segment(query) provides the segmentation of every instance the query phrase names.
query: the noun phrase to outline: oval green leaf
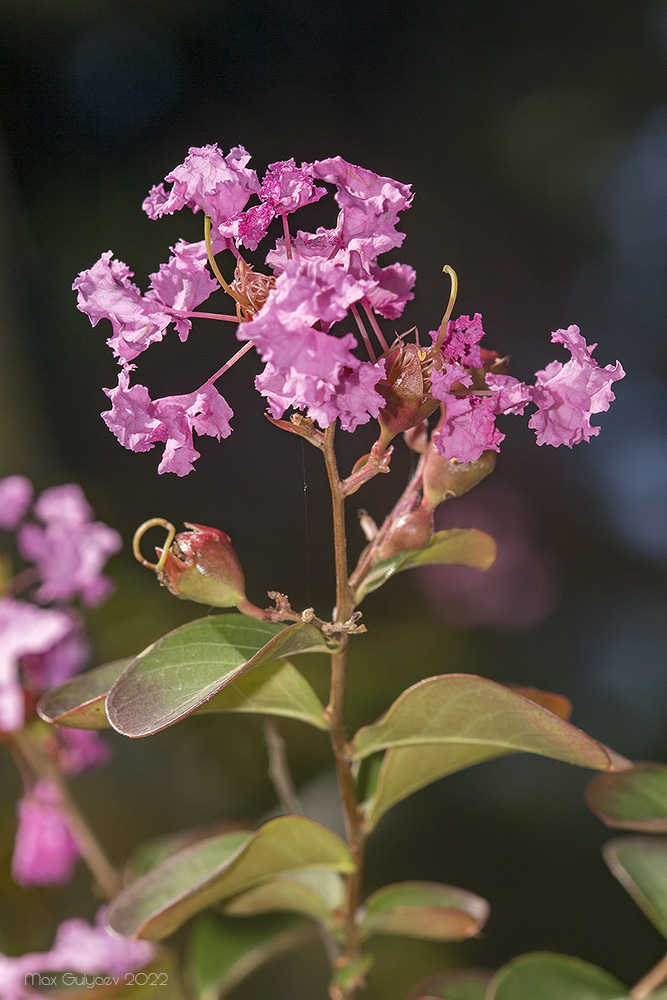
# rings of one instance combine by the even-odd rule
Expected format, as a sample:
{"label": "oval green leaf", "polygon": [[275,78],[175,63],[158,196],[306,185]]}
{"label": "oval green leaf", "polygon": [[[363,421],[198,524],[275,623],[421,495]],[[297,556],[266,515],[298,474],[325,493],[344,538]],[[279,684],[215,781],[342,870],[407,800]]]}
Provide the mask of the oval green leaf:
{"label": "oval green leaf", "polygon": [[487,993],[488,1000],[557,1000],[628,1000],[628,990],[622,983],[605,971],[578,958],[550,953],[531,953],[518,958],[502,968],[492,980]]}
{"label": "oval green leaf", "polygon": [[385,886],[367,898],[361,911],[360,930],[363,938],[375,933],[405,936],[444,941],[459,941],[477,935],[488,919],[490,905],[483,899],[470,892],[440,883],[411,881]]}
{"label": "oval green leaf", "polygon": [[275,956],[306,941],[314,932],[314,924],[295,917],[275,914],[243,920],[211,914],[204,914],[199,918],[190,937],[186,959],[186,974],[196,1000],[222,1000],[241,982],[256,969]]}
{"label": "oval green leaf", "polygon": [[452,674],[428,678],[407,689],[376,724],[360,729],[354,740],[354,758],[361,759],[381,749],[429,744],[454,744],[489,748],[494,754],[525,751],[600,770],[630,766],[629,762],[531,699],[493,681],[472,675]]}
{"label": "oval green leaf", "polygon": [[269,912],[291,912],[303,914],[328,924],[333,922],[334,912],[341,909],[344,899],[344,882],[337,872],[329,870],[313,870],[311,871],[297,871],[266,881],[231,898],[222,905],[222,912],[231,916],[249,916]]}
{"label": "oval green leaf", "polygon": [[298,623],[287,627],[259,622],[242,615],[230,614],[210,617],[186,624],[159,639],[135,658],[111,688],[106,701],[107,716],[113,728],[122,734],[134,738],[150,735],[163,729],[193,712],[253,668],[280,658],[300,653],[328,651],[322,635],[313,625]]}
{"label": "oval green leaf", "polygon": [[364,808],[368,825],[371,829],[389,808],[417,790],[442,777],[478,763],[514,752],[530,752],[580,765],[599,769],[630,766],[629,762],[568,723],[569,702],[560,696],[531,689],[512,690],[480,677],[455,674],[426,679],[404,692],[378,723],[360,730],[354,740],[354,755],[361,759],[386,748],[374,782],[370,781]]}
{"label": "oval green leaf", "polygon": [[338,836],[314,821],[301,816],[282,816],[270,821],[251,834],[243,833],[224,834],[193,845],[172,856],[123,890],[110,905],[107,915],[108,926],[114,932],[126,937],[160,939],[172,933],[190,917],[214,902],[229,898],[284,873],[311,868],[350,872],[354,867],[346,846]]}
{"label": "oval green leaf", "polygon": [[[261,663],[239,677],[223,690],[195,710],[197,714],[220,712],[241,712],[273,715],[297,719],[322,730],[327,728],[322,704],[306,679],[288,660],[276,660],[269,663]],[[48,722],[73,728],[89,729],[111,728],[105,710],[105,699],[112,686],[132,660],[126,659],[90,671],[45,694],[37,705],[40,716]]]}
{"label": "oval green leaf", "polygon": [[637,763],[627,771],[597,775],[588,786],[586,797],[589,807],[609,827],[657,833],[667,833],[667,765],[650,763]]}
{"label": "oval green leaf", "polygon": [[105,702],[108,692],[131,662],[132,658],[116,660],[88,671],[49,691],[42,696],[37,705],[38,714],[45,722],[81,729],[97,729],[110,728],[105,709]]}
{"label": "oval green leaf", "polygon": [[667,938],[667,838],[631,836],[613,839],[603,847],[603,856],[610,869],[654,926],[663,936]]}
{"label": "oval green leaf", "polygon": [[493,976],[491,971],[476,969],[453,969],[431,977],[419,984],[411,994],[408,1000],[486,1000],[487,987]]}
{"label": "oval green leaf", "polygon": [[361,583],[355,594],[356,603],[359,604],[365,596],[382,586],[395,573],[420,566],[435,564],[445,564],[471,567],[484,570],[489,568],[495,560],[497,553],[496,541],[488,534],[477,529],[449,529],[435,533],[429,543],[422,548],[401,553],[379,562],[372,567]]}

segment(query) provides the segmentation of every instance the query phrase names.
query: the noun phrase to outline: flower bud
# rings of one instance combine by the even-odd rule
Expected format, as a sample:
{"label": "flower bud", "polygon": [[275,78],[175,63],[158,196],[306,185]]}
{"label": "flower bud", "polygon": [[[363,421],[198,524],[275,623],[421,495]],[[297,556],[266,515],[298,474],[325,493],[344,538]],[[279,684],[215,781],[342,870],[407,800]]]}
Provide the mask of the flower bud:
{"label": "flower bud", "polygon": [[164,559],[162,549],[156,549],[160,561],[159,580],[174,596],[217,607],[246,606],[244,574],[228,535],[217,529],[185,522],[188,531],[177,534]]}
{"label": "flower bud", "polygon": [[492,472],[496,463],[496,451],[486,449],[476,461],[465,463],[459,463],[442,457],[433,444],[429,444],[424,469],[423,479],[424,507],[431,512],[443,501],[464,494]]}
{"label": "flower bud", "polygon": [[377,391],[386,399],[386,405],[380,410],[379,421],[388,439],[415,426],[432,414],[440,403],[430,395],[428,382],[425,378],[423,364],[424,354],[417,345],[407,344],[394,349],[386,356],[388,377],[377,384]]}
{"label": "flower bud", "polygon": [[420,506],[408,512],[397,519],[378,551],[378,560],[382,561],[400,553],[422,548],[432,539],[434,526],[432,511]]}

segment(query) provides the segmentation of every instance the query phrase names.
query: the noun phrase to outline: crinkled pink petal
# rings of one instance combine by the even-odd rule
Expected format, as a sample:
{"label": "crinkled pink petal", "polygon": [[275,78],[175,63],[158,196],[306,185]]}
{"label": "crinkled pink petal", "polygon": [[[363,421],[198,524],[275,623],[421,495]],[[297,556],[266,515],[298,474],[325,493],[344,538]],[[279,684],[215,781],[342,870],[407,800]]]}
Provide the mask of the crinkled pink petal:
{"label": "crinkled pink petal", "polygon": [[90,654],[90,646],[84,635],[82,623],[76,613],[69,608],[66,613],[70,621],[70,631],[61,639],[41,653],[30,652],[23,655],[20,662],[22,678],[26,690],[36,699],[49,689],[64,683],[81,670],[85,664]]}
{"label": "crinkled pink petal", "polygon": [[260,200],[272,206],[276,215],[290,213],[308,204],[316,202],[326,194],[326,189],[315,185],[310,165],[306,164],[297,167],[293,158],[270,164],[262,181],[259,194]]}
{"label": "crinkled pink petal", "polygon": [[526,405],[532,401],[533,391],[531,387],[513,377],[505,375],[487,374],[485,379],[486,383],[494,393],[495,412],[499,414],[522,414]]}
{"label": "crinkled pink petal", "polygon": [[537,407],[537,412],[530,417],[529,426],[536,431],[538,445],[547,444],[554,446],[564,444],[570,447],[599,434],[599,427],[591,425],[590,418],[593,414],[606,411],[615,397],[611,387],[614,382],[624,377],[625,373],[620,363],[601,368],[591,356],[596,345],[588,345],[574,324],[565,330],[559,330],[552,334],[552,342],[561,343],[569,349],[573,357],[565,364],[555,361],[536,373],[536,384],[532,391],[532,400]]}
{"label": "crinkled pink petal", "polygon": [[112,402],[112,409],[102,414],[104,420],[123,446],[133,451],[149,451],[156,442],[165,442],[165,451],[157,472],[173,472],[181,477],[193,470],[193,463],[200,455],[193,444],[193,431],[220,439],[231,434],[230,420],[234,413],[212,383],[207,383],[193,393],[177,396],[169,396],[153,401],[144,386],[129,386],[129,374],[121,371],[116,389],[104,390]]}
{"label": "crinkled pink petal", "polygon": [[225,157],[216,144],[199,147],[191,147],[185,161],[168,174],[165,180],[173,186],[168,192],[162,183],[152,189],[142,206],[151,219],[155,219],[165,214],[170,214],[184,207],[190,208],[193,212],[202,211],[212,219],[213,226],[217,228],[243,209],[250,195],[258,192],[260,186],[255,171],[246,167],[250,157],[242,147],[235,147]]}
{"label": "crinkled pink petal", "polygon": [[44,603],[54,601],[67,602],[79,597],[87,606],[97,606],[107,598],[113,589],[113,583],[101,573],[108,559],[122,547],[121,535],[101,522],[92,522],[93,512],[87,503],[82,490],[74,483],[44,491],[35,505],[35,513],[45,524],[25,523],[18,532],[19,549],[23,557],[35,563],[41,582],[34,595],[37,600]]}
{"label": "crinkled pink petal", "polygon": [[377,383],[385,377],[385,360],[381,359],[378,363],[361,362],[355,370],[343,369],[339,379],[339,387],[332,397],[323,404],[319,412],[312,407],[309,411],[309,415],[318,422],[321,427],[326,427],[338,418],[344,431],[353,432],[357,426],[367,423],[371,418],[376,418],[387,401],[376,390]]}
{"label": "crinkled pink petal", "polygon": [[416,279],[416,272],[411,266],[398,263],[382,268],[372,262],[369,268],[370,276],[377,281],[377,285],[367,294],[367,298],[374,311],[388,319],[395,319],[401,316],[404,310],[406,303],[414,298],[413,289]]}
{"label": "crinkled pink petal", "polygon": [[[446,362],[457,363],[466,368],[482,368],[480,349],[478,345],[484,334],[481,314],[477,313],[473,317],[467,316],[460,316],[457,320],[448,322],[445,336],[441,348],[443,356]],[[432,343],[437,341],[440,331],[431,331]]]}
{"label": "crinkled pink petal", "polygon": [[12,879],[24,887],[28,887],[65,884],[70,878],[79,855],[78,847],[71,835],[61,808],[59,790],[55,784],[42,780],[37,783],[32,791],[18,802],[18,825],[12,859]]}
{"label": "crinkled pink petal", "polygon": [[0,730],[10,732],[20,728],[24,720],[24,699],[18,671],[20,659],[25,655],[44,653],[65,637],[72,628],[72,621],[68,614],[59,610],[39,608],[27,602],[4,596],[0,601]]}
{"label": "crinkled pink petal", "polygon": [[495,426],[495,402],[493,398],[468,395],[460,398],[450,394],[446,403],[446,416],[439,433],[434,442],[439,453],[445,458],[462,463],[472,462],[480,458],[485,450],[500,451],[499,446],[505,436]]}
{"label": "crinkled pink petal", "polygon": [[265,237],[269,227],[275,216],[274,208],[269,204],[263,203],[252,207],[234,217],[227,222],[220,225],[219,230],[220,234],[253,251],[257,249],[259,242]]}
{"label": "crinkled pink petal", "polygon": [[336,199],[341,208],[337,228],[342,243],[350,249],[358,250],[366,262],[374,259],[381,253],[398,246],[403,242],[404,234],[397,232],[398,213],[410,207],[412,200],[411,187],[349,163],[340,157],[325,159],[311,164],[314,175],[324,181],[336,185]]}
{"label": "crinkled pink petal", "polygon": [[[169,259],[168,263],[160,265],[159,271],[150,275],[151,285],[146,297],[153,298],[175,312],[187,313],[192,311],[218,289],[219,285],[209,272],[205,246],[202,242],[191,245],[180,239],[173,249],[173,254]],[[173,317],[180,340],[185,341],[191,328],[191,320],[185,316],[177,316]]]}
{"label": "crinkled pink petal", "polygon": [[0,480],[0,528],[6,531],[14,530],[27,513],[33,498],[33,488],[31,482],[26,477],[19,475],[13,475]]}
{"label": "crinkled pink petal", "polygon": [[93,267],[80,273],[72,287],[78,293],[77,308],[87,315],[93,327],[102,319],[107,319],[112,323],[113,335],[107,341],[118,358],[130,362],[153,343],[162,339],[166,329],[172,319],[161,303],[143,296],[137,286],[131,282],[132,273],[124,263],[113,259],[111,251],[106,251]]}

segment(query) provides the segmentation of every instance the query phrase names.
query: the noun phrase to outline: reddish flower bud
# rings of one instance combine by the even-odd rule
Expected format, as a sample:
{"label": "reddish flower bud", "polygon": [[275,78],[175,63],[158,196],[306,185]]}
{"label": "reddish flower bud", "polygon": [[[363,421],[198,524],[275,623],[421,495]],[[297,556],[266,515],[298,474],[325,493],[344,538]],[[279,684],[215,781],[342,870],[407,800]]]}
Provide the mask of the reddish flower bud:
{"label": "reddish flower bud", "polygon": [[430,541],[433,535],[433,512],[420,506],[398,518],[380,547],[378,551],[378,560],[382,561],[400,553],[422,548]]}
{"label": "reddish flower bud", "polygon": [[238,558],[231,544],[229,536],[220,530],[186,522],[187,531],[177,534],[163,561],[163,550],[156,548],[160,561],[159,580],[174,596],[217,607],[229,607],[236,606],[242,609],[246,604],[244,575]]}
{"label": "reddish flower bud", "polygon": [[496,452],[492,450],[485,450],[479,459],[473,462],[461,463],[446,459],[439,454],[434,445],[430,444],[427,453],[424,469],[423,479],[424,507],[432,512],[442,501],[464,494],[492,472],[496,463]]}
{"label": "reddish flower bud", "polygon": [[424,351],[414,344],[406,344],[394,349],[386,355],[387,378],[379,382],[376,387],[378,392],[386,399],[386,405],[381,410],[378,419],[388,440],[398,434],[415,426],[432,414],[440,403],[430,395],[430,385],[424,370],[426,356]]}

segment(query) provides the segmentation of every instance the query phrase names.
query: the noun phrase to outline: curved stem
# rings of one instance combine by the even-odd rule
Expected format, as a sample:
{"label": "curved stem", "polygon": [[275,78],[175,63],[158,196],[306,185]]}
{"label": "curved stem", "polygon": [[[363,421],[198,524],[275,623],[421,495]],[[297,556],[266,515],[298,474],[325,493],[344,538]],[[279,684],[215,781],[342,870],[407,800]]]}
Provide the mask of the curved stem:
{"label": "curved stem", "polygon": [[268,716],[262,716],[262,728],[269,762],[268,773],[281,806],[287,814],[301,815],[302,811],[289,767],[284,740],[274,719]]}
{"label": "curved stem", "polygon": [[[331,657],[331,682],[330,697],[326,712],[329,722],[330,739],[335,761],[344,817],[348,847],[355,866],[354,872],[347,876],[343,919],[345,942],[345,951],[339,962],[347,965],[360,957],[360,943],[356,915],[359,904],[366,834],[361,811],[359,806],[349,750],[344,731],[344,704],[347,668],[348,634],[341,633],[340,647]],[[336,574],[336,606],[334,618],[336,623],[344,623],[352,617],[355,603],[348,576],[343,487],[339,476],[334,449],[334,424],[326,430],[323,449],[332,499]],[[355,993],[355,986],[343,988],[333,984],[330,995],[338,1000],[352,1000]]]}

